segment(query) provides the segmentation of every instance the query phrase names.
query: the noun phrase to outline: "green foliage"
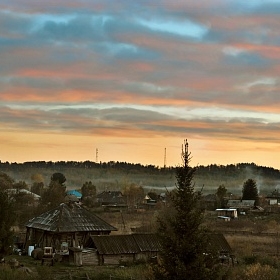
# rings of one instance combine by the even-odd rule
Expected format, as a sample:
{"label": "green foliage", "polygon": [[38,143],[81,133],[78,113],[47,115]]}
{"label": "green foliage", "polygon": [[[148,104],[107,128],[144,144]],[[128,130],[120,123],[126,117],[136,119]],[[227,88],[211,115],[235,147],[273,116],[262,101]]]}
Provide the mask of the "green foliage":
{"label": "green foliage", "polygon": [[191,279],[218,279],[218,266],[216,266],[218,260],[216,254],[218,252],[212,252],[209,246],[209,241],[208,236],[205,230],[201,225],[203,220],[203,212],[199,205],[201,193],[194,191],[193,179],[195,171],[190,165],[190,155],[188,151],[188,145],[185,141],[185,149],[183,152],[183,165],[177,168],[176,173],[177,180],[176,189],[169,194],[169,202],[167,207],[161,213],[158,218],[158,226],[157,233],[161,243],[160,264],[154,266],[154,273],[155,279],[166,279],[170,280]]}
{"label": "green foliage", "polygon": [[242,199],[245,200],[255,200],[256,202],[257,205],[258,203],[258,199],[259,199],[258,195],[258,191],[256,183],[256,181],[252,179],[248,179],[248,180],[244,182],[242,192]]}

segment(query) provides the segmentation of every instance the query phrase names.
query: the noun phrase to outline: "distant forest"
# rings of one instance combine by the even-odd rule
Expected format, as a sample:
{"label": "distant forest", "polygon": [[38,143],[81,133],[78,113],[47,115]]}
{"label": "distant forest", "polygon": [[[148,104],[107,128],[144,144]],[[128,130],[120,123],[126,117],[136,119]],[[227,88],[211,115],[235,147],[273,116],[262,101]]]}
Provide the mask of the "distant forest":
{"label": "distant forest", "polygon": [[[176,182],[175,173],[175,167],[170,167],[164,168],[152,165],[145,165],[114,161],[99,163],[88,161],[79,162],[75,161],[65,161],[51,162],[39,161],[19,163],[0,162],[0,171],[7,174],[17,181],[24,181],[31,186],[32,182],[32,176],[39,173],[44,179],[44,184],[48,185],[51,175],[55,172],[60,172],[64,174],[67,180],[66,185],[68,189],[80,189],[84,182],[90,181],[94,183],[99,190],[110,189],[117,189],[121,190],[127,184],[135,184],[140,185],[147,189],[154,190],[160,190],[174,187]],[[196,188],[203,189],[205,193],[213,193],[220,185],[224,185],[230,191],[234,193],[240,193],[244,182],[248,179],[254,179],[257,183],[258,188],[260,193],[269,193],[276,189],[280,188],[280,171],[271,167],[259,166],[253,163],[237,163],[239,164],[221,165],[212,164],[207,166],[197,166],[194,181]]]}

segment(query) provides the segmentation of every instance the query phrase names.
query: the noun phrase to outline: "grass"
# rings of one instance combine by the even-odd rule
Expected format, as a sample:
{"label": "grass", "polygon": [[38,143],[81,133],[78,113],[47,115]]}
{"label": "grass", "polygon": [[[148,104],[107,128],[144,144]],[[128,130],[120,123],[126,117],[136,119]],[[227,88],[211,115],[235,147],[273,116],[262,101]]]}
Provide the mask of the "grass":
{"label": "grass", "polygon": [[[41,265],[41,261],[35,260],[31,257],[27,256],[19,256],[11,255],[5,258],[6,264],[0,266],[0,280],[9,280],[13,279],[20,280],[25,280],[29,279],[38,280],[69,280],[71,275],[73,279],[87,279],[86,274],[92,280],[113,279],[118,280],[116,279],[122,280],[131,279],[140,280],[149,279],[149,272],[148,265],[144,264],[140,264],[126,267],[122,266],[83,266],[79,267],[72,265],[61,263],[57,263],[53,266]],[[16,259],[19,263],[19,267],[12,269],[8,264],[11,259]],[[28,268],[29,273],[25,272],[25,268]]]}

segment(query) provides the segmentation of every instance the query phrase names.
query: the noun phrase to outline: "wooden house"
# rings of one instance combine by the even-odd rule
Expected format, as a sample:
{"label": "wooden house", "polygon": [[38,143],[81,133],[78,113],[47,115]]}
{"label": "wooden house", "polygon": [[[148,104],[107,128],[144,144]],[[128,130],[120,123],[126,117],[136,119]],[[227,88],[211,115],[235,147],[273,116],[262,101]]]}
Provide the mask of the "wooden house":
{"label": "wooden house", "polygon": [[101,193],[97,194],[96,200],[97,198],[97,203],[104,208],[105,211],[118,211],[127,210],[127,208],[128,208],[126,199],[120,191],[104,191]]}
{"label": "wooden house", "polygon": [[227,207],[230,208],[234,208],[238,210],[238,212],[241,212],[249,210],[253,208],[254,208],[255,202],[255,200],[228,200]]}
{"label": "wooden house", "polygon": [[89,211],[77,203],[73,202],[63,203],[56,208],[46,212],[28,221],[26,225],[26,238],[25,247],[26,249],[31,245],[42,248],[49,246],[54,248],[58,252],[63,251],[65,247],[78,247],[83,248],[84,244],[87,242],[91,235],[109,235],[112,231],[116,231],[117,229]]}
{"label": "wooden house", "polygon": [[[151,234],[141,234],[121,235],[99,236],[92,236],[92,247],[95,247],[96,252],[97,262],[100,265],[125,264],[134,262],[138,260],[147,261],[152,261],[157,260],[161,248],[159,240],[156,234],[149,233]],[[223,234],[215,233],[209,233],[209,247],[212,253],[216,254],[220,259],[222,263],[232,263],[233,256],[231,247],[225,238]]]}

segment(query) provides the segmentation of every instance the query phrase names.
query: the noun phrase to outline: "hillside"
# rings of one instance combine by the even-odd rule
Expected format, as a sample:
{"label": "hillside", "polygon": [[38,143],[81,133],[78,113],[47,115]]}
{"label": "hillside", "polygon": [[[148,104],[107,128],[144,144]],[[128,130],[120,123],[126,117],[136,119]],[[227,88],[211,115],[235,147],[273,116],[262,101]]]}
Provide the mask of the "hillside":
{"label": "hillside", "polygon": [[[49,184],[51,175],[56,172],[60,172],[64,174],[67,180],[66,185],[68,189],[80,189],[85,181],[92,181],[96,186],[98,191],[109,189],[121,190],[125,185],[133,183],[142,186],[148,190],[153,190],[160,191],[174,187],[176,180],[174,167],[164,169],[152,165],[146,166],[139,164],[134,164],[119,162],[97,163],[88,161],[82,162],[43,162],[34,162],[16,163],[0,162],[0,171],[7,174],[16,181],[25,181],[28,185],[32,184],[32,175],[36,174],[40,174],[43,179],[45,185]],[[233,164],[224,166],[220,165],[198,166],[194,180],[196,189],[203,189],[204,193],[214,193],[219,185],[224,184],[228,190],[235,194],[241,194],[243,183],[250,178],[256,180],[259,191],[266,194],[280,187],[280,171],[270,167],[259,166],[253,163],[242,163],[238,164]]]}

